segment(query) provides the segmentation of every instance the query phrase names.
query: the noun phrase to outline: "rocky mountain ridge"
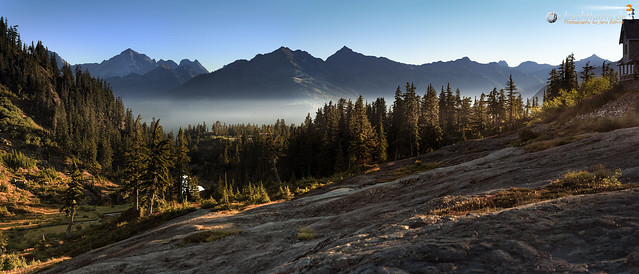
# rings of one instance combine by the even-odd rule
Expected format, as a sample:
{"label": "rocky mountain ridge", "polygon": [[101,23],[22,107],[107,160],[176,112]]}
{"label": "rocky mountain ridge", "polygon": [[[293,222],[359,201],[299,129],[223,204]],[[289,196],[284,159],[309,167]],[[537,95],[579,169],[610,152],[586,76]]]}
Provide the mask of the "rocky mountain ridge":
{"label": "rocky mountain ridge", "polygon": [[[270,53],[256,55],[252,60],[239,60],[209,74],[201,75],[167,93],[168,97],[179,94],[179,98],[201,98],[232,99],[252,98],[263,99],[284,98],[333,100],[342,97],[350,98],[361,94],[368,98],[381,97],[390,98],[397,87],[410,81],[423,90],[431,83],[437,89],[450,83],[453,88],[459,88],[464,96],[477,96],[482,92],[487,93],[495,87],[502,88],[507,78],[512,75],[523,97],[531,97],[540,89],[545,86],[550,69],[556,66],[527,61],[516,67],[511,67],[503,61],[483,64],[471,60],[467,57],[451,61],[413,65],[396,62],[384,57],[366,56],[345,46],[324,61],[301,50],[292,50],[286,47],[282,47]],[[594,55],[576,63],[577,67],[585,64],[587,60],[593,65],[598,65],[605,60]]]}
{"label": "rocky mountain ridge", "polygon": [[[99,63],[83,64],[79,66],[110,82],[115,94],[127,98],[210,99],[214,100],[237,99],[317,99],[323,101],[344,97],[351,98],[361,94],[367,97],[391,97],[397,86],[402,86],[407,82],[413,82],[419,89],[424,89],[430,83],[437,89],[450,83],[453,88],[459,88],[465,96],[478,96],[481,92],[488,93],[493,87],[502,88],[507,77],[511,74],[524,98],[535,96],[546,84],[549,71],[557,66],[526,61],[513,68],[503,61],[484,64],[473,61],[467,57],[445,62],[441,61],[419,65],[404,64],[384,57],[366,56],[345,46],[325,60],[317,58],[302,50],[292,50],[284,46],[269,53],[257,55],[250,60],[238,60],[210,73],[197,61],[181,60],[179,64],[171,60],[154,60],[129,48],[111,59]],[[578,70],[589,61],[591,65],[600,66],[605,60],[593,55],[575,63]]]}

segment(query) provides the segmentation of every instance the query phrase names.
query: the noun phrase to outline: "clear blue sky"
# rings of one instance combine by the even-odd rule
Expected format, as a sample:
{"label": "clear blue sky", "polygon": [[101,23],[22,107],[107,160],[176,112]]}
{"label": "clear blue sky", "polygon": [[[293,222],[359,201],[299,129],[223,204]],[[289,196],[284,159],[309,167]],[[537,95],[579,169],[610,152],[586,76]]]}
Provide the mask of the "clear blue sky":
{"label": "clear blue sky", "polygon": [[[324,59],[345,45],[356,51],[367,55],[382,56],[408,64],[419,64],[457,59],[466,56],[480,62],[506,60],[512,67],[526,60],[556,64],[573,51],[578,60],[594,54],[607,59],[617,60],[621,58],[621,47],[617,44],[620,25],[572,25],[563,23],[564,15],[624,15],[625,11],[613,7],[623,7],[627,4],[639,5],[639,1],[596,1],[580,0],[550,1],[483,1],[363,0],[274,0],[182,1],[150,0],[146,1],[32,0],[1,0],[0,15],[8,19],[10,25],[18,25],[24,41],[40,40],[72,64],[103,61],[130,47],[155,59],[198,59],[208,70],[215,70],[237,59],[251,59],[256,54],[269,52],[282,46],[304,50],[317,57]],[[546,22],[545,16],[550,10],[559,14],[559,20],[553,24]]]}

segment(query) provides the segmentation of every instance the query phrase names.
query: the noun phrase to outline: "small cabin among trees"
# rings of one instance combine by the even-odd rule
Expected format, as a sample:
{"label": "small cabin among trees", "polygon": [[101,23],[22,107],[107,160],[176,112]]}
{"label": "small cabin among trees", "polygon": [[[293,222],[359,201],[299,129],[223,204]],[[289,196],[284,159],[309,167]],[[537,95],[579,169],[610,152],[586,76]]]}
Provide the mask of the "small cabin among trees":
{"label": "small cabin among trees", "polygon": [[637,66],[639,63],[639,20],[631,19],[624,19],[622,23],[619,41],[620,44],[623,44],[623,57],[618,64],[619,68],[620,82],[638,79],[639,71],[639,67]]}

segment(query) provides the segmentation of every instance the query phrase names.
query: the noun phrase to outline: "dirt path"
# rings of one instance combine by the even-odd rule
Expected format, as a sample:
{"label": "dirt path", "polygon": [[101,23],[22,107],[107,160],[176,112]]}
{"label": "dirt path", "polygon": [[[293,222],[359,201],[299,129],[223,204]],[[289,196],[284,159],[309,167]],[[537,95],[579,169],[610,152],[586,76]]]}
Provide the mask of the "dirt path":
{"label": "dirt path", "polygon": [[[516,186],[537,186],[546,184],[568,170],[582,169],[601,164],[623,170],[625,178],[639,183],[639,128],[630,128],[595,135],[573,143],[533,153],[526,153],[524,149],[506,147],[514,137],[497,138],[466,142],[420,157],[420,161],[443,163],[444,167],[412,175],[386,183],[374,184],[375,174],[352,178],[295,200],[262,206],[236,214],[212,213],[206,210],[199,210],[174,220],[160,227],[112,245],[80,255],[56,267],[48,272],[107,273],[147,273],[170,272],[199,273],[222,272],[334,272],[339,271],[370,272],[468,272],[472,271],[511,272],[518,270],[564,272],[595,271],[618,272],[639,269],[639,189],[599,194],[569,197],[489,214],[472,214],[461,217],[441,217],[426,214],[448,196],[483,193]],[[237,227],[242,233],[215,242],[177,246],[180,239],[200,229]],[[296,235],[301,226],[312,228],[318,236],[315,240],[298,241]]]}

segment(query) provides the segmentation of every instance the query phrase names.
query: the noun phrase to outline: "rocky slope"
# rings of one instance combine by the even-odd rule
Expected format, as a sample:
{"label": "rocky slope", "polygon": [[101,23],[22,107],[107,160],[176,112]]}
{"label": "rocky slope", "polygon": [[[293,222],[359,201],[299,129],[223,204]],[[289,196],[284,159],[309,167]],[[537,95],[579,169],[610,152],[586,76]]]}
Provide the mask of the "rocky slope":
{"label": "rocky slope", "polygon": [[[237,213],[224,213],[199,210],[152,230],[112,245],[83,254],[54,268],[49,272],[98,273],[145,273],[168,272],[200,273],[219,272],[374,272],[509,272],[521,270],[547,272],[618,272],[631,271],[639,266],[639,203],[639,189],[567,197],[489,213],[473,213],[462,216],[446,216],[430,215],[429,211],[450,200],[512,187],[531,187],[545,185],[570,170],[582,169],[601,164],[610,168],[623,170],[623,181],[639,182],[639,127],[586,135],[579,141],[531,153],[522,148],[509,146],[517,137],[511,136],[464,142],[418,157],[421,162],[435,162],[443,167],[385,182],[394,171],[413,163],[416,158],[386,164],[380,171],[347,179],[291,201],[270,204]],[[240,230],[239,234],[209,243],[179,245],[179,240],[198,231],[233,227]],[[297,237],[299,227],[307,227],[315,231],[317,239],[300,242]]]}

